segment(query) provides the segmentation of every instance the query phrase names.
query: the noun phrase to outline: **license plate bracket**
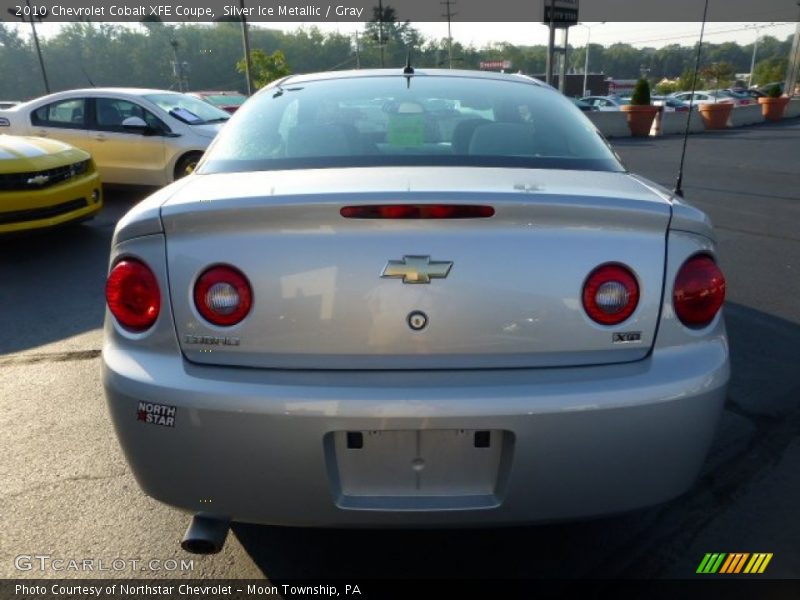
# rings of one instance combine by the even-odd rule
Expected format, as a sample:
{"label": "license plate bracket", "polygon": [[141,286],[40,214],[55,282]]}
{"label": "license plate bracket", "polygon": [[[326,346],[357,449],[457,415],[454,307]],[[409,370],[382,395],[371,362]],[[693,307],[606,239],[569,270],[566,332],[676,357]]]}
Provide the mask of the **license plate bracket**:
{"label": "license plate bracket", "polygon": [[499,430],[449,429],[425,429],[421,430],[382,430],[336,431],[327,435],[325,442],[332,488],[338,505],[345,508],[404,510],[471,508],[484,508],[499,505],[514,443],[511,432]]}

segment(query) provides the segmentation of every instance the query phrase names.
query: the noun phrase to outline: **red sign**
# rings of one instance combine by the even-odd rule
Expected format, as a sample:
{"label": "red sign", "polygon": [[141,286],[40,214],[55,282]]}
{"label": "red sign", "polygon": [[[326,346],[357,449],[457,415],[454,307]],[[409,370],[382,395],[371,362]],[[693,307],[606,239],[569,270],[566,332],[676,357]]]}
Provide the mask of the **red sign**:
{"label": "red sign", "polygon": [[480,61],[480,70],[491,70],[510,69],[512,65],[511,61],[507,60],[498,60],[494,61]]}

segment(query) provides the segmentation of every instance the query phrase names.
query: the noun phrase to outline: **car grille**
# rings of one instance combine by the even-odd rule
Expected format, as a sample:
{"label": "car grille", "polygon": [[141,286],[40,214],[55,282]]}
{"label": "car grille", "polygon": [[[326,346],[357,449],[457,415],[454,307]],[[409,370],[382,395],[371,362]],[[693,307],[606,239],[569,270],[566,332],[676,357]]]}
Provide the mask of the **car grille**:
{"label": "car grille", "polygon": [[0,225],[25,222],[49,218],[68,213],[88,206],[86,198],[81,198],[51,206],[39,208],[5,212],[0,212]]}
{"label": "car grille", "polygon": [[7,191],[26,191],[44,189],[59,184],[86,173],[89,167],[90,160],[85,160],[80,162],[52,169],[24,173],[0,174],[0,192]]}

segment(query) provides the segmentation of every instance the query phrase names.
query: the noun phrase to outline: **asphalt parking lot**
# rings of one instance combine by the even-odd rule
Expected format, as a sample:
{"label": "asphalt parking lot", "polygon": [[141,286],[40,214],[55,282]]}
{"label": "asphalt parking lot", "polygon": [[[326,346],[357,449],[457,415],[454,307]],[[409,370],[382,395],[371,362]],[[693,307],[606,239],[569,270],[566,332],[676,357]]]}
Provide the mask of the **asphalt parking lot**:
{"label": "asphalt parking lot", "polygon": [[[188,522],[187,516],[142,495],[120,452],[107,414],[100,381],[104,281],[110,240],[116,220],[150,190],[108,189],[103,213],[92,222],[38,235],[0,240],[0,432],[0,577],[272,577],[691,577],[705,552],[774,552],[768,576],[800,578],[800,368],[800,118],[794,120],[690,137],[684,185],[687,198],[709,213],[717,228],[720,261],[729,282],[726,315],[732,351],[733,375],[728,401],[709,457],[698,483],[687,494],[665,505],[615,517],[587,522],[489,530],[405,531],[334,531],[236,525],[221,555],[196,558],[181,551],[178,544]],[[672,188],[682,139],[676,137],[614,140],[614,146],[630,169]],[[72,559],[162,561],[152,569],[65,572],[18,569],[20,555]],[[194,558],[193,569],[165,570],[165,560]]]}

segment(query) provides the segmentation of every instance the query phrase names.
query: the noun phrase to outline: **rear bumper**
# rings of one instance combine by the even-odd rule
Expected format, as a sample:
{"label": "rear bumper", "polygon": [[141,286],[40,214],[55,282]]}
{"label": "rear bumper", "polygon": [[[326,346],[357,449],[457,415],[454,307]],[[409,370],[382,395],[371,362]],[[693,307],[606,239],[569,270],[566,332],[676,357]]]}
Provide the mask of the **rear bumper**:
{"label": "rear bumper", "polygon": [[[574,519],[628,510],[669,500],[690,488],[705,458],[725,399],[729,372],[728,347],[723,335],[681,347],[657,350],[645,360],[630,364],[562,369],[414,372],[288,372],[196,366],[178,357],[119,348],[109,338],[103,351],[104,381],[110,413],[125,455],[143,491],[159,500],[187,511],[223,515],[238,521],[302,526],[487,525]],[[352,502],[342,495],[330,432],[349,431],[432,430],[502,430],[510,442],[493,502],[477,502],[445,496],[437,503],[409,499],[402,505]],[[139,402],[175,406],[174,428],[138,421]]]}

